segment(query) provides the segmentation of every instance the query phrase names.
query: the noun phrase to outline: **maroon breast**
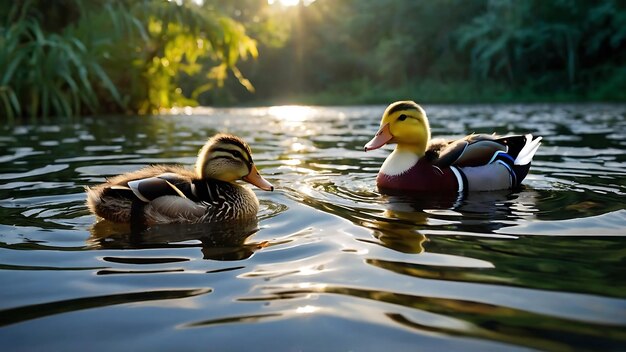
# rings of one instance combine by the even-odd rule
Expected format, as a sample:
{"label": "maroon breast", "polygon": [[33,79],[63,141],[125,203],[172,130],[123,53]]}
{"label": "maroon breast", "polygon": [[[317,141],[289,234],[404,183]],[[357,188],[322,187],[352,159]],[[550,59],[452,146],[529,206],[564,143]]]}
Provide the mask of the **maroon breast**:
{"label": "maroon breast", "polygon": [[404,173],[397,175],[388,175],[380,172],[377,177],[377,186],[382,191],[393,191],[395,194],[398,191],[423,192],[455,193],[459,191],[459,183],[456,176],[450,168],[445,168],[441,169],[427,161],[420,159],[416,164]]}

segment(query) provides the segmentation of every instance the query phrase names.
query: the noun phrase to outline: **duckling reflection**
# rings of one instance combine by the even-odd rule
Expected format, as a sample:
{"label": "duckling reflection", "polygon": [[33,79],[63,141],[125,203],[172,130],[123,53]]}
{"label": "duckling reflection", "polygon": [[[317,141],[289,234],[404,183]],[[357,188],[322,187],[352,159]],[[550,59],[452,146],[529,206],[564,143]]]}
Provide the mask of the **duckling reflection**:
{"label": "duckling reflection", "polygon": [[89,247],[97,249],[135,249],[158,248],[177,248],[200,247],[204,259],[218,260],[223,261],[242,260],[248,258],[258,250],[266,246],[268,242],[257,242],[245,243],[247,239],[258,231],[258,220],[255,218],[244,221],[212,223],[178,224],[169,224],[157,225],[141,229],[131,228],[130,224],[122,224],[110,222],[105,220],[96,223],[90,228],[91,235],[86,242]]}

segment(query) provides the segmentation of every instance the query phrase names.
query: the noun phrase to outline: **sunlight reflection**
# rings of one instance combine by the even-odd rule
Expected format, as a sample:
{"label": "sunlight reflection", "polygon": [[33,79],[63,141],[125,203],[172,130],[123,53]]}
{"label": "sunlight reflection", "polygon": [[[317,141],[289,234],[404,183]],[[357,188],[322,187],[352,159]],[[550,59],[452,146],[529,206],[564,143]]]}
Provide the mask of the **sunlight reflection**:
{"label": "sunlight reflection", "polygon": [[[290,152],[299,154],[312,152],[316,150],[316,149],[311,142],[301,138],[293,137],[294,138],[284,140],[280,145]],[[299,157],[299,155],[295,155],[295,157]]]}
{"label": "sunlight reflection", "polygon": [[268,0],[268,5],[280,4],[281,6],[288,7],[298,6],[301,2],[304,6],[308,6],[316,0]]}
{"label": "sunlight reflection", "polygon": [[325,269],[321,266],[317,266],[313,267],[303,267],[299,268],[299,272],[298,275],[305,276],[316,275],[324,271],[330,271],[327,269]]}
{"label": "sunlight reflection", "polygon": [[297,307],[296,309],[296,313],[301,314],[310,314],[320,310],[320,309],[321,308],[309,305],[307,305],[305,306]]}
{"label": "sunlight reflection", "polygon": [[325,289],[327,285],[325,284],[316,283],[306,282],[302,282],[304,283],[299,283],[297,284],[297,288],[302,289],[315,289],[319,291]]}
{"label": "sunlight reflection", "polygon": [[303,144],[298,142],[295,142],[291,144],[291,150],[295,152],[301,152],[305,150],[306,150],[307,147]]}
{"label": "sunlight reflection", "polygon": [[289,105],[284,106],[274,106],[270,107],[268,111],[269,115],[279,118],[281,120],[288,122],[303,122],[309,120],[313,116],[315,111],[313,108],[307,106]]}
{"label": "sunlight reflection", "polygon": [[283,160],[279,161],[284,165],[291,166],[296,166],[302,164],[302,161],[299,159],[289,159],[287,160]]}
{"label": "sunlight reflection", "polygon": [[169,109],[164,108],[160,110],[160,113],[164,114],[177,115],[185,115],[190,116],[194,114],[195,113],[197,114],[198,112],[193,110],[195,109],[189,106],[184,106],[186,107],[173,107]]}

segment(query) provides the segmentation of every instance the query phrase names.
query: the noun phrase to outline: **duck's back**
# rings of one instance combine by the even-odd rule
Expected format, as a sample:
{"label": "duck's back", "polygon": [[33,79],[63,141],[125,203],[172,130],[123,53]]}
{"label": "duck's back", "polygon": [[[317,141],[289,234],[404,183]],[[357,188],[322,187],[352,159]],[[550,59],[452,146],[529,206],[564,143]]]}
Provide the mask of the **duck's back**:
{"label": "duck's back", "polygon": [[433,144],[430,149],[434,155],[432,158],[434,165],[441,167],[447,167],[453,165],[459,167],[473,167],[485,165],[491,162],[494,155],[499,152],[508,153],[514,160],[526,144],[528,136],[520,135],[513,135],[504,137],[495,135],[473,134],[464,138],[443,144],[440,142]]}

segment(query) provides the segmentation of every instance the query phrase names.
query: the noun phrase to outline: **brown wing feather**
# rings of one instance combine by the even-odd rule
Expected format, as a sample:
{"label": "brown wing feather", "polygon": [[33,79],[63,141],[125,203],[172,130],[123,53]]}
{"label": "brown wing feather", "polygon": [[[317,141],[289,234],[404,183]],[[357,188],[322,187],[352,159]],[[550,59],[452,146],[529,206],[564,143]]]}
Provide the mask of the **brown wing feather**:
{"label": "brown wing feather", "polygon": [[431,140],[425,153],[425,158],[430,162],[435,162],[439,158],[441,150],[445,149],[452,141],[447,141],[441,138],[436,139]]}
{"label": "brown wing feather", "polygon": [[173,173],[190,178],[191,179],[195,178],[195,173],[180,166],[158,165],[154,165],[135,171],[123,174],[107,179],[107,183],[103,184],[104,186],[119,185],[127,186],[128,182],[133,180],[144,179],[157,176],[166,173]]}
{"label": "brown wing feather", "polygon": [[495,141],[487,140],[484,140],[472,143],[467,146],[462,154],[453,164],[453,165],[461,167],[474,166],[480,166],[488,163],[497,151],[506,151],[507,147]]}
{"label": "brown wing feather", "polygon": [[446,147],[439,151],[439,156],[433,163],[439,167],[448,167],[452,165],[461,167],[472,166],[478,166],[486,164],[491,158],[495,152],[500,150],[505,151],[507,147],[496,141],[497,136],[495,134],[491,135],[479,134],[471,134],[461,139],[449,142]]}
{"label": "brown wing feather", "polygon": [[439,158],[433,163],[439,167],[448,167],[454,163],[463,153],[468,146],[469,142],[462,140],[456,140],[449,144],[449,145],[439,152]]}

